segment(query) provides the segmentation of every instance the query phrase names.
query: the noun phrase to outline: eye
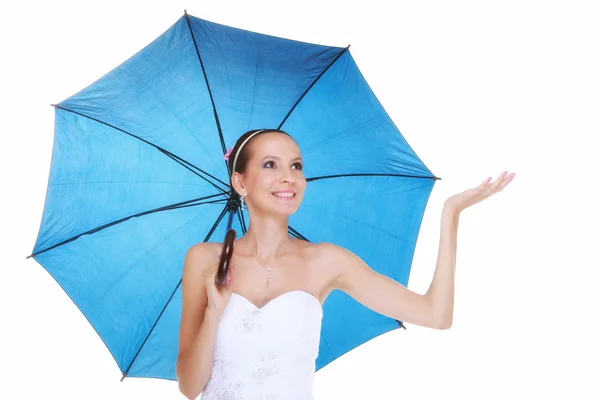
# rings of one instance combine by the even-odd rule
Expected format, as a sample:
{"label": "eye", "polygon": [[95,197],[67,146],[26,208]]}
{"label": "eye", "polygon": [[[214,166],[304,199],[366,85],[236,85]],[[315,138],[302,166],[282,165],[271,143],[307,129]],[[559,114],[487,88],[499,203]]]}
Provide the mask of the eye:
{"label": "eye", "polygon": [[265,168],[272,168],[274,166],[274,162],[272,161],[268,161],[263,164],[264,169]]}
{"label": "eye", "polygon": [[300,162],[296,162],[298,163],[294,163],[293,166],[294,167],[295,165],[296,169],[301,170],[303,169],[303,164]]}

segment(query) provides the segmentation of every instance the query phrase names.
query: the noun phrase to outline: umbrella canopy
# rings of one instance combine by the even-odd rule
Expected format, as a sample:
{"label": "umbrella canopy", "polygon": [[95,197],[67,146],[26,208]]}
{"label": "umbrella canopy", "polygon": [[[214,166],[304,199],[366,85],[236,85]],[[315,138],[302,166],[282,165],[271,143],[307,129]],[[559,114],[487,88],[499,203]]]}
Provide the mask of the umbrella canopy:
{"label": "umbrella canopy", "polygon": [[[290,235],[314,242],[331,242],[352,250],[375,270],[407,286],[413,254],[424,210],[436,178],[413,151],[375,97],[346,48],[305,43],[232,28],[185,14],[165,33],[121,65],[75,95],[55,105],[55,136],[48,187],[41,225],[32,255],[57,281],[93,326],[112,354],[124,376],[149,377],[175,380],[181,301],[181,276],[186,250],[200,241],[222,241],[226,232],[226,207],[229,196],[228,170],[222,156],[241,134],[251,129],[280,128],[291,134],[301,148],[308,185],[300,210],[290,217]],[[400,322],[371,311],[340,291],[333,291],[325,302],[317,369],[372,338],[401,326]],[[245,232],[248,217],[244,212],[232,222],[237,232]]]}

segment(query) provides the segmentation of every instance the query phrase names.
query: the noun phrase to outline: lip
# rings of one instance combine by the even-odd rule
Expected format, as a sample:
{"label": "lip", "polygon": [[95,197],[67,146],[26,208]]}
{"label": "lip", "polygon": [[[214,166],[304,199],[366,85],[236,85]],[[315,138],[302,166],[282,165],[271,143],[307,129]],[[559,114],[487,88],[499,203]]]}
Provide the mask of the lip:
{"label": "lip", "polygon": [[[292,190],[282,190],[280,191],[271,192],[273,196],[280,200],[288,200],[286,201],[294,200],[295,198],[296,192]],[[292,194],[292,196],[290,197],[280,197],[276,196],[279,194]]]}

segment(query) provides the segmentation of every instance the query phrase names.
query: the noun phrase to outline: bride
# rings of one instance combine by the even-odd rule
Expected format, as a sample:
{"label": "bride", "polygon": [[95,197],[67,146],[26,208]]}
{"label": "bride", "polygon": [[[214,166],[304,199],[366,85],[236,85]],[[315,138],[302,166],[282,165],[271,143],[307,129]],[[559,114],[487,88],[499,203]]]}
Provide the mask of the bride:
{"label": "bride", "polygon": [[216,286],[215,279],[222,243],[198,243],[189,249],[185,258],[182,282],[182,310],[176,371],[180,392],[189,399],[195,399],[201,394],[204,400],[268,399],[305,400],[312,398],[315,361],[318,355],[323,303],[332,289],[342,290],[366,307],[393,319],[435,329],[449,329],[452,323],[454,296],[454,273],[459,216],[464,209],[500,191],[510,183],[516,174],[504,172],[492,183],[489,178],[477,187],[448,198],[443,207],[439,254],[433,280],[425,295],[417,294],[391,279],[372,270],[352,252],[330,243],[311,243],[288,236],[288,219],[300,206],[306,186],[300,149],[286,132],[278,130],[255,130],[242,135],[226,156],[230,167],[232,188],[241,195],[249,211],[250,223],[247,234],[236,241],[226,286]]}

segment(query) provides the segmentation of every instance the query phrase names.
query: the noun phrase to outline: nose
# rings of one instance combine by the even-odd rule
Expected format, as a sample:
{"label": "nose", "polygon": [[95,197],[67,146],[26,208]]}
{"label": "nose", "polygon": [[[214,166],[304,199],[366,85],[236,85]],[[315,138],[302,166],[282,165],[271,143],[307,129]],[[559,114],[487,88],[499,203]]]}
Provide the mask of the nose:
{"label": "nose", "polygon": [[283,168],[280,177],[280,182],[283,183],[285,182],[290,183],[294,183],[295,179],[291,170],[287,168]]}

